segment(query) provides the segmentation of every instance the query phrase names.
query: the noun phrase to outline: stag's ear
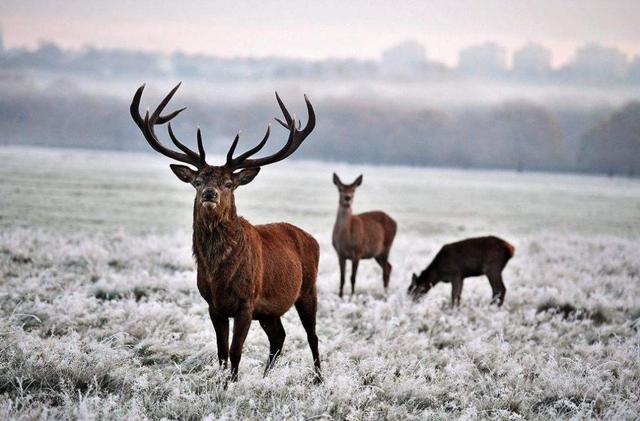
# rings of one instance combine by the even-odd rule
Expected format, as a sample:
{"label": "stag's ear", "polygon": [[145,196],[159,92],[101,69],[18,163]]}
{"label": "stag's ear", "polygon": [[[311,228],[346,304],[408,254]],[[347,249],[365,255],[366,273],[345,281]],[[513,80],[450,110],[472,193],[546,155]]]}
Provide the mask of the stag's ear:
{"label": "stag's ear", "polygon": [[197,172],[188,167],[183,165],[171,164],[170,167],[176,176],[182,181],[186,183],[192,183],[197,176]]}
{"label": "stag's ear", "polygon": [[339,187],[343,184],[336,173],[333,173],[333,181],[334,185],[338,186]]}
{"label": "stag's ear", "polygon": [[356,187],[361,185],[363,180],[363,174],[359,175],[357,179],[354,181],[353,185],[356,186]]}
{"label": "stag's ear", "polygon": [[255,168],[251,168],[245,169],[233,174],[233,181],[236,187],[242,185],[250,183],[255,177],[259,173],[260,169],[259,167]]}

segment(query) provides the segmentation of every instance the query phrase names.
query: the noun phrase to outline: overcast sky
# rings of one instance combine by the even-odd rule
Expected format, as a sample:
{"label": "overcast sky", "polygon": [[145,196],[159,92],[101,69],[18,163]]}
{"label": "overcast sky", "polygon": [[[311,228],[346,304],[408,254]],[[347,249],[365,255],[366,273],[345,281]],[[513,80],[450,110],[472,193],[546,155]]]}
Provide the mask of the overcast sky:
{"label": "overcast sky", "polygon": [[497,0],[373,1],[361,0],[279,1],[275,0],[247,1],[210,1],[112,0],[108,1],[56,0],[1,0],[0,5],[0,21],[5,45],[36,47],[41,40],[50,40],[67,47],[78,48],[87,45],[163,51],[180,51],[225,56],[279,56],[313,58],[342,57],[377,58],[384,49],[398,42],[413,39],[425,45],[430,58],[455,65],[460,48],[488,41],[497,41],[511,51],[530,41],[542,43],[552,50],[555,64],[566,62],[577,46],[589,42],[618,47],[630,55],[640,54],[640,0]]}

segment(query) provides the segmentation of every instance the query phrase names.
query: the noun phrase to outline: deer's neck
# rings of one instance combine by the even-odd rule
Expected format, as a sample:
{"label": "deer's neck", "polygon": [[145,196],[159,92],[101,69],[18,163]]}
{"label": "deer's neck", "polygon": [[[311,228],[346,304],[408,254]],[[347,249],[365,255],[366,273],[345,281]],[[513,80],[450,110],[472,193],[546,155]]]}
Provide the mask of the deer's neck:
{"label": "deer's neck", "polygon": [[246,240],[244,230],[234,207],[223,217],[211,213],[194,211],[193,236],[193,251],[198,267],[204,269],[208,275],[216,277],[224,277],[224,268],[236,267],[230,263],[241,258],[246,250]]}
{"label": "deer's neck", "polygon": [[339,205],[338,208],[336,220],[334,230],[337,233],[345,235],[349,233],[351,229],[352,214],[352,210],[351,206],[346,207]]}

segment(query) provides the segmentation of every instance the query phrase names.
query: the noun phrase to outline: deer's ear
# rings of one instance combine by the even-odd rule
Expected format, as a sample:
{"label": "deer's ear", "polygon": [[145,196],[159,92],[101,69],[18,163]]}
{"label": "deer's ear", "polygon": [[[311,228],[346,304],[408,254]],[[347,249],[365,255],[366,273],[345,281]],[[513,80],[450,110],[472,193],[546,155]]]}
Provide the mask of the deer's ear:
{"label": "deer's ear", "polygon": [[363,176],[362,174],[357,177],[358,178],[354,181],[353,185],[356,186],[356,187],[361,185],[363,180]]}
{"label": "deer's ear", "polygon": [[182,181],[186,183],[192,183],[197,176],[197,172],[188,167],[183,165],[171,164],[170,167],[176,176]]}
{"label": "deer's ear", "polygon": [[257,167],[259,168],[254,168],[244,169],[239,172],[233,174],[233,180],[236,187],[238,186],[247,184],[251,182],[259,172],[261,168]]}
{"label": "deer's ear", "polygon": [[334,185],[338,186],[339,187],[343,184],[336,173],[333,173],[333,181]]}

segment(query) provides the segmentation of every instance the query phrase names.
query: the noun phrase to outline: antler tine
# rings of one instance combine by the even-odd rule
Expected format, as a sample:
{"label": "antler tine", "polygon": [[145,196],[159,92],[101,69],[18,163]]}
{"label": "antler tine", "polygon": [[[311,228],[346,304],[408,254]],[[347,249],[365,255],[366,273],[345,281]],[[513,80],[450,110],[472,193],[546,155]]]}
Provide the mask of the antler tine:
{"label": "antler tine", "polygon": [[288,111],[277,92],[275,92],[276,99],[281,110],[284,116],[287,123],[290,124],[290,123],[292,119]]}
{"label": "antler tine", "polygon": [[232,167],[234,163],[233,154],[234,153],[239,140],[239,138],[240,132],[238,132],[235,137],[233,142],[230,148],[227,153],[226,160],[226,165],[230,168]]}
{"label": "antler tine", "polygon": [[[303,130],[299,130],[302,123],[298,121],[299,125],[297,127],[295,114],[293,118],[276,92],[276,98],[284,117],[284,121],[278,118],[274,119],[289,131],[289,136],[286,143],[280,150],[273,154],[262,158],[254,159],[247,159],[258,151],[263,147],[267,140],[270,133],[270,126],[265,136],[260,144],[235,159],[232,159],[232,153],[227,155],[227,167],[234,169],[258,167],[276,162],[286,158],[296,151],[307,136],[311,133],[315,126],[315,112],[307,96],[305,94],[305,100],[309,117],[307,124]],[[230,152],[234,151],[238,140],[235,139]]]}
{"label": "antler tine", "polygon": [[200,163],[202,166],[206,165],[205,156],[206,156],[205,151],[203,146],[203,142],[201,132],[201,130],[198,126],[197,133],[197,144],[199,152]]}
{"label": "antler tine", "polygon": [[183,107],[183,108],[177,110],[167,115],[163,116],[159,116],[156,122],[156,125],[164,124],[168,122],[174,118],[176,116],[183,111],[187,109],[187,107]]}
{"label": "antler tine", "polygon": [[316,118],[314,110],[312,105],[306,94],[304,95],[305,103],[307,108],[308,116],[308,121],[305,127],[302,131],[305,138],[312,132],[315,127],[316,122]]}
{"label": "antler tine", "polygon": [[[139,110],[142,95],[145,85],[140,86],[135,93],[130,106],[130,112],[133,119],[136,124],[142,132],[145,138],[151,147],[158,152],[168,157],[194,166],[200,168],[206,165],[204,150],[202,146],[202,140],[199,134],[198,143],[199,154],[187,147],[178,140],[173,132],[169,121],[187,108],[182,108],[165,115],[160,115],[182,83],[178,83],[163,99],[150,116],[147,110],[143,119]],[[172,150],[163,145],[156,135],[154,130],[154,126],[163,124],[169,122],[168,129],[172,141],[183,153]]]}
{"label": "antler tine", "polygon": [[[155,125],[159,118],[161,113],[174,95],[177,90],[180,86],[182,82],[179,82],[165,97],[156,108],[153,114],[151,115],[150,120]],[[174,111],[173,116],[178,115]],[[166,116],[165,119],[166,121]]]}
{"label": "antler tine", "polygon": [[268,124],[266,132],[263,138],[258,145],[247,151],[235,158],[232,157],[236,147],[237,143],[238,136],[237,135],[227,156],[227,166],[234,166],[234,164],[241,164],[244,160],[258,152],[263,148],[267,141],[270,135],[271,129],[271,124]]}
{"label": "antler tine", "polygon": [[274,117],[274,121],[275,120],[284,127],[288,129],[289,129],[289,125],[288,124],[284,122],[280,119],[276,117]]}
{"label": "antler tine", "polygon": [[200,155],[189,148],[180,142],[175,135],[172,129],[171,123],[169,122],[167,128],[168,126],[168,132],[170,137],[172,141],[177,147],[188,155],[192,158],[199,161],[200,159]]}

